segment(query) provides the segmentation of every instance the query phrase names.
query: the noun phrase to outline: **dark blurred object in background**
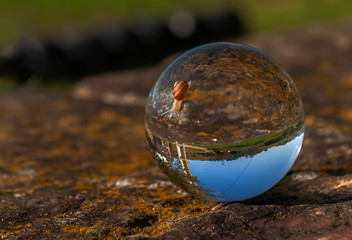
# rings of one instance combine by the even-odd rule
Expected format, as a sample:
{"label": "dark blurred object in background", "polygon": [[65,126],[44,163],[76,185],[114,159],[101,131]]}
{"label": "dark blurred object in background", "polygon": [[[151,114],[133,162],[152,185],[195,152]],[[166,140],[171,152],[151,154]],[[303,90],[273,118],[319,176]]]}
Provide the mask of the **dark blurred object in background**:
{"label": "dark blurred object in background", "polygon": [[89,34],[72,33],[55,42],[51,41],[43,41],[32,37],[28,37],[21,40],[14,46],[4,50],[0,58],[0,74],[14,77],[18,83],[27,81],[32,76],[38,77],[45,81],[57,78],[76,78],[87,74],[151,64],[176,51],[184,50],[202,43],[221,40],[226,37],[240,36],[243,32],[242,22],[237,15],[231,12],[217,12],[202,18],[196,18],[189,12],[182,10],[171,15],[167,23],[158,23],[152,16],[146,15],[140,16],[130,27],[112,26],[106,26]]}

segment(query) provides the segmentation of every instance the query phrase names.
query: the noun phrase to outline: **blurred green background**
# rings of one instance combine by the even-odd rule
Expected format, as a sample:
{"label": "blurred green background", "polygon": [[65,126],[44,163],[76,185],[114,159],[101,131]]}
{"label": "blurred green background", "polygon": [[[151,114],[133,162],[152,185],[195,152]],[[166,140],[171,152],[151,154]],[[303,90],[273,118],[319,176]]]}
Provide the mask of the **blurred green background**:
{"label": "blurred green background", "polygon": [[[213,11],[219,9],[233,10],[243,21],[244,29],[247,34],[262,32],[269,32],[292,28],[313,23],[337,22],[352,18],[352,0],[346,0],[231,0],[196,0],[192,1],[186,0],[102,0],[98,1],[82,0],[0,0],[0,51],[25,36],[30,35],[53,40],[62,36],[71,31],[87,31],[96,29],[105,24],[118,23],[124,25],[130,25],[139,15],[148,14],[153,16],[159,21],[167,21],[168,17],[176,10],[185,9],[196,15],[204,16]],[[11,79],[0,77],[0,91],[11,89],[14,85]],[[54,89],[66,89],[73,84],[69,80],[67,86],[61,80],[60,84],[53,83]]]}
{"label": "blurred green background", "polygon": [[237,12],[244,21],[247,32],[251,33],[256,32],[261,32],[274,31],[282,29],[295,27],[304,24],[315,22],[329,22],[347,19],[352,17],[352,0],[346,0],[234,0],[167,0],[102,0],[98,1],[84,0],[0,0],[0,46],[10,43],[27,34],[31,34],[54,37],[64,32],[69,28],[85,29],[86,28],[93,28],[108,22],[116,22],[127,23],[131,21],[140,14],[147,12],[162,20],[167,18],[168,15],[174,10],[182,8],[187,9],[196,14],[204,14],[217,8],[223,8],[232,9]]}

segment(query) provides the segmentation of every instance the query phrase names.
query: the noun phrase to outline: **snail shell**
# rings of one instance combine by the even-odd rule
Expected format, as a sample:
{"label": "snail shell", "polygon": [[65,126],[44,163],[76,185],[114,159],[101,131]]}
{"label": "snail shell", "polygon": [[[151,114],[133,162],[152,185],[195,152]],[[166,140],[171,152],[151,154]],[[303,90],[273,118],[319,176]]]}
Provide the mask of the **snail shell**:
{"label": "snail shell", "polygon": [[186,81],[182,81],[182,80],[180,81],[176,81],[173,88],[173,95],[175,100],[178,101],[182,101],[185,97],[188,91],[189,87],[188,83]]}
{"label": "snail shell", "polygon": [[173,95],[175,100],[174,102],[173,109],[175,113],[179,112],[180,108],[181,108],[181,104],[186,95],[188,91],[189,87],[188,83],[185,81],[176,81],[173,88]]}

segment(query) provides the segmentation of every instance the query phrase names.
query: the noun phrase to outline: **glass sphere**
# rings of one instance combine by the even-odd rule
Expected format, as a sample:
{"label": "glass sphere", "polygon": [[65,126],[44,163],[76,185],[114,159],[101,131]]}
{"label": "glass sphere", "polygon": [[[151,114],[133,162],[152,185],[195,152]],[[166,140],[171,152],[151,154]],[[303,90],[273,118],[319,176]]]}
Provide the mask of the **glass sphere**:
{"label": "glass sphere", "polygon": [[220,42],[203,45],[190,50],[180,56],[169,65],[161,75],[150,92],[146,107],[145,118],[146,135],[149,147],[156,162],[173,183],[192,195],[208,200],[225,202],[245,200],[261,194],[272,187],[284,177],[295,161],[301,148],[304,135],[304,110],[300,96],[291,78],[269,57],[258,50],[248,46],[232,43]]}

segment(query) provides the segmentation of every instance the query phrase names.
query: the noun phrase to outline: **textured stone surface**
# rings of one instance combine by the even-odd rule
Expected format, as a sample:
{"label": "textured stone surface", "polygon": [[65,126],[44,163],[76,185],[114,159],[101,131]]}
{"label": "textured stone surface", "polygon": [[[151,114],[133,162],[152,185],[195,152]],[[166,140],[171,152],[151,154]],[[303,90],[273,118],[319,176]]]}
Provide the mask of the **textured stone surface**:
{"label": "textured stone surface", "polygon": [[[145,143],[143,116],[144,112],[143,103],[151,86],[162,70],[162,66],[99,77],[84,80],[75,87],[72,97],[67,94],[56,94],[28,89],[0,94],[0,236],[4,239],[65,239],[69,238],[92,239],[114,239],[119,238],[140,239],[151,237],[162,239],[286,239],[352,239],[352,67],[352,22],[330,26],[314,26],[278,33],[248,37],[236,40],[256,47],[274,58],[293,78],[302,96],[306,114],[306,137],[302,151],[291,171],[276,187],[257,198],[243,202],[220,204],[198,200],[185,194],[172,185],[153,162]],[[127,78],[135,79],[135,84],[125,84]],[[102,98],[106,92],[110,92],[110,97]],[[119,101],[119,96],[130,100]]]}
{"label": "textured stone surface", "polygon": [[[301,99],[290,77],[274,62],[266,55],[254,49],[240,44],[220,43],[201,45],[188,51],[178,58],[164,71],[154,87],[146,107],[146,124],[148,133],[165,141],[176,142],[201,146],[214,144],[214,138],[217,145],[235,143],[261,137],[267,137],[272,133],[283,131],[301,121],[304,114]],[[174,99],[172,92],[175,81],[186,81],[190,86],[177,114],[173,111]]]}

